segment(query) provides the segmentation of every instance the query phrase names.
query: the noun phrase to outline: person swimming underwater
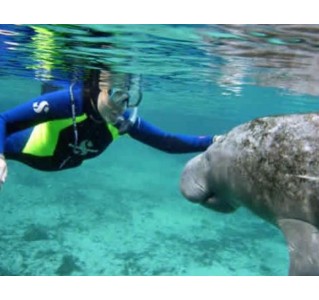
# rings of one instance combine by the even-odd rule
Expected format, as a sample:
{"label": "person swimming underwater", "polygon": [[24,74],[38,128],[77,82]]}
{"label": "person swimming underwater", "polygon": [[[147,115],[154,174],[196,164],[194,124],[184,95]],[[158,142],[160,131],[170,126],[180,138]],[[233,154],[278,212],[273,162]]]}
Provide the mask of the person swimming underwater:
{"label": "person swimming underwater", "polygon": [[95,71],[87,83],[72,83],[69,88],[45,93],[18,106],[0,113],[0,179],[1,185],[5,182],[8,173],[7,160],[16,160],[36,169],[44,171],[58,171],[80,166],[84,160],[96,157],[102,153],[114,140],[123,135],[127,134],[134,139],[156,149],[170,153],[190,153],[204,151],[212,144],[213,136],[199,136],[168,133],[143,120],[137,113],[137,108],[142,98],[142,94],[138,75],[132,78],[129,87],[122,89],[112,88],[99,71]]}

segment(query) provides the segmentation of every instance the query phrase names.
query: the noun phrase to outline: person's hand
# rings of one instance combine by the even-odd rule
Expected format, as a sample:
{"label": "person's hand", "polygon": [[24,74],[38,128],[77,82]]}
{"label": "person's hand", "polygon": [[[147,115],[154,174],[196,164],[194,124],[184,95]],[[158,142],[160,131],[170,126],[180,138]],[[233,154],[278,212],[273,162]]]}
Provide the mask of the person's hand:
{"label": "person's hand", "polygon": [[7,164],[4,156],[0,154],[0,190],[1,188],[4,183],[6,179],[8,170],[7,168]]}
{"label": "person's hand", "polygon": [[222,135],[214,135],[213,138],[213,143],[218,142],[220,139],[221,141]]}

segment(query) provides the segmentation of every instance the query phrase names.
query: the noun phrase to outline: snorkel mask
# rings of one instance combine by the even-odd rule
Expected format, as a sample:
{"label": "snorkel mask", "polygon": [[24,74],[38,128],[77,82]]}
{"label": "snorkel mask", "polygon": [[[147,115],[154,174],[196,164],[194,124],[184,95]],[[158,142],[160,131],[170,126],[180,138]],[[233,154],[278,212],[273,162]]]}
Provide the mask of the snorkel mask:
{"label": "snorkel mask", "polygon": [[142,100],[141,83],[141,79],[140,75],[131,75],[128,80],[124,89],[116,88],[112,88],[109,92],[109,98],[114,104],[122,106],[126,109],[130,109],[130,114],[128,119],[124,119],[121,115],[118,119],[117,123],[119,126],[119,133],[122,134],[127,133],[131,126],[133,126],[137,119],[138,107]]}

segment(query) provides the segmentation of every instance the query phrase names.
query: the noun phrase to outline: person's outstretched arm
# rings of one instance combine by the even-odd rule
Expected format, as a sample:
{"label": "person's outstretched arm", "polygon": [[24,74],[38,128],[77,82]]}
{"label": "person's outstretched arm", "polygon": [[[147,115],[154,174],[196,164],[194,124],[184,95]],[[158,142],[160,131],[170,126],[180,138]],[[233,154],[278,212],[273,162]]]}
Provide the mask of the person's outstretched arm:
{"label": "person's outstretched arm", "polygon": [[212,144],[213,138],[212,136],[200,136],[180,134],[174,134],[166,132],[147,122],[139,117],[131,128],[128,133],[131,137],[145,144],[165,152],[177,154],[186,153],[200,152],[204,151]]}

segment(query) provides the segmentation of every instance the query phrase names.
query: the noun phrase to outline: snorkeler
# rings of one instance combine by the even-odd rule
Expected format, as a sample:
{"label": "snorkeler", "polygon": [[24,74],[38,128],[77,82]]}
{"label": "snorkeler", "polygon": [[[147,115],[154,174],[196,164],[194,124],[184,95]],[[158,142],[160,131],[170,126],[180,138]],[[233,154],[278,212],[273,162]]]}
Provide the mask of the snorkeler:
{"label": "snorkeler", "polygon": [[133,78],[126,89],[112,89],[107,78],[101,79],[101,72],[95,72],[88,83],[79,83],[71,84],[69,88],[46,93],[27,102],[0,114],[0,186],[5,182],[8,172],[6,159],[16,160],[36,169],[46,171],[57,171],[80,166],[84,160],[98,156],[118,137],[125,134],[147,145],[169,153],[185,153],[200,152],[205,150],[212,144],[212,136],[197,136],[167,133],[150,124],[137,116],[137,108],[142,98],[138,77]]}

